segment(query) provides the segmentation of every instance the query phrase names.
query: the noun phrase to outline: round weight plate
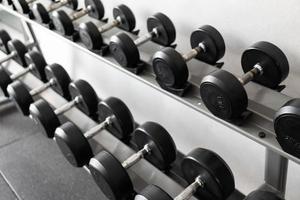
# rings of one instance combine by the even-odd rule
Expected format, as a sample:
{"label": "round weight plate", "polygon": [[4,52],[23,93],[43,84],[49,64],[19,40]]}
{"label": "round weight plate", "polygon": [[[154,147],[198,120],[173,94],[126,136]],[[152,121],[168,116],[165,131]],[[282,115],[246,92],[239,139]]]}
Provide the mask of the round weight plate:
{"label": "round weight plate", "polygon": [[112,35],[110,42],[109,47],[110,45],[110,51],[115,59],[122,67],[129,68],[133,68],[137,66],[140,61],[140,56],[139,51],[133,40],[126,34],[124,33],[119,33],[113,36]]}
{"label": "round weight plate", "polygon": [[114,8],[113,9],[113,15],[114,19],[117,19],[119,17],[121,18],[121,22],[123,22],[119,24],[118,27],[124,30],[129,32],[133,31],[136,25],[136,22],[135,17],[133,13],[130,9],[130,8],[123,4],[122,4]]}
{"label": "round weight plate", "polygon": [[32,6],[32,12],[37,22],[41,23],[46,24],[50,23],[50,17],[48,12],[46,8],[40,3],[37,3]]}
{"label": "round weight plate", "polygon": [[198,47],[200,43],[204,44],[206,48],[206,51],[204,52],[199,53],[196,57],[198,59],[206,63],[210,64],[214,64],[225,55],[225,43],[223,38],[219,31],[213,27],[209,25],[206,25],[201,27],[197,30],[192,33],[190,39],[191,47],[194,48]]}
{"label": "round weight plate", "polygon": [[133,134],[133,139],[139,149],[143,149],[146,144],[149,144],[151,149],[151,153],[145,156],[145,158],[158,168],[162,170],[169,168],[172,163],[176,160],[177,152],[176,146],[172,138],[168,132],[160,125],[156,123],[152,122],[146,122],[138,127]]}
{"label": "round weight plate", "polygon": [[92,176],[97,184],[101,190],[109,200],[124,200],[129,199],[133,192],[133,186],[130,178],[128,174],[119,161],[111,154],[106,151],[103,151],[90,160],[89,167]]}
{"label": "round weight plate", "polygon": [[148,186],[142,190],[140,194],[136,195],[135,199],[134,200],[167,200],[173,200],[173,198],[163,190],[159,187],[155,185],[150,185]]}
{"label": "round weight plate", "polygon": [[6,97],[9,97],[9,94],[7,90],[7,86],[12,83],[12,81],[9,74],[7,72],[3,67],[0,67],[0,85],[1,89]]}
{"label": "round weight plate", "polygon": [[66,12],[62,10],[58,10],[60,11],[54,11],[52,14],[52,20],[55,28],[59,33],[63,35],[70,36],[74,33],[74,26],[72,21]]}
{"label": "round weight plate", "polygon": [[4,30],[0,30],[0,50],[7,54],[11,52],[9,52],[8,43],[11,39],[10,35]]}
{"label": "round weight plate", "polygon": [[60,126],[61,125],[59,120],[53,109],[51,107],[45,100],[40,99],[30,105],[29,109],[31,117],[33,118],[35,122],[39,124],[42,129],[42,133],[49,138],[53,138],[56,128]]}
{"label": "round weight plate", "polygon": [[17,55],[16,56],[14,59],[15,61],[24,67],[28,67],[27,66],[25,59],[25,55],[28,51],[27,47],[20,41],[16,39],[12,40],[8,42],[8,47],[10,52],[16,52]]}
{"label": "round weight plate", "polygon": [[99,122],[101,122],[105,121],[107,117],[112,117],[113,120],[111,125],[107,127],[108,130],[119,139],[127,139],[134,130],[135,126],[135,123],[132,115],[129,109],[124,102],[119,99],[114,97],[112,97],[100,102],[98,105],[98,116]]}
{"label": "round weight plate", "polygon": [[69,90],[72,99],[76,98],[78,96],[82,98],[82,100],[77,106],[81,111],[90,116],[95,116],[97,112],[98,101],[98,97],[95,91],[91,85],[86,81],[82,80],[76,80],[76,81],[69,84]]}
{"label": "round weight plate", "polygon": [[242,66],[245,73],[251,70],[257,64],[263,67],[263,73],[261,76],[257,76],[252,80],[256,82],[272,89],[276,89],[281,82],[286,79],[289,73],[289,64],[287,58],[283,52],[279,48],[273,44],[268,42],[257,42],[245,51],[242,56],[241,61]]}
{"label": "round weight plate", "polygon": [[162,13],[156,13],[156,14],[152,16],[147,19],[147,28],[150,33],[154,28],[157,28],[159,35],[158,33],[158,37],[156,37],[152,38],[152,41],[156,43],[164,46],[168,46],[172,44],[175,41],[176,37],[176,30],[174,25],[170,19],[165,15]]}
{"label": "round weight plate", "polygon": [[200,86],[200,94],[203,102],[211,113],[218,117],[222,119],[228,120],[232,119],[239,118],[244,111],[246,111],[248,104],[248,99],[247,94],[243,86],[235,76],[228,72],[223,70],[217,70],[206,76],[203,79]]}
{"label": "round weight plate", "polygon": [[71,79],[68,74],[65,70],[61,65],[55,63],[50,65],[45,68],[45,72],[46,74],[47,80],[54,79],[56,84],[52,86],[52,89],[65,98],[65,99],[70,100],[71,98],[69,90],[69,84],[71,83]]}
{"label": "round weight plate", "polygon": [[189,76],[189,71],[185,62],[181,54],[176,51],[175,49],[170,47],[166,47],[160,51],[156,52],[153,57],[152,64],[153,62],[153,69],[156,76],[159,80],[167,86],[175,88],[182,88],[187,81],[187,80]]}
{"label": "round weight plate", "polygon": [[15,104],[18,109],[23,115],[28,116],[29,114],[29,108],[30,104],[34,102],[34,101],[28,90],[24,84],[23,85],[20,81],[16,81],[9,85],[8,84],[7,90],[11,98],[15,103]]}
{"label": "round weight plate", "polygon": [[92,11],[89,12],[88,15],[93,18],[100,20],[104,17],[105,11],[104,7],[101,1],[99,0],[85,0],[85,7],[91,6],[92,7]]}
{"label": "round weight plate", "polygon": [[86,23],[81,23],[79,26],[79,32],[81,40],[86,47],[87,48],[90,50],[100,50],[103,45],[103,40],[102,35],[99,31],[97,26],[92,22],[88,22]]}
{"label": "round weight plate", "polygon": [[88,164],[91,157],[92,159],[93,155],[93,152],[90,146],[88,141],[84,136],[82,132],[76,125],[71,122],[66,122],[66,123],[62,125],[55,130],[55,136],[56,142],[62,153],[69,163],[76,167],[83,167],[83,166]]}
{"label": "round weight plate", "polygon": [[274,193],[268,191],[264,191],[258,190],[259,191],[255,191],[249,194],[244,200],[283,200],[283,199],[279,197]]}
{"label": "round weight plate", "polygon": [[274,120],[274,126],[275,132],[277,136],[277,139],[280,144],[285,151],[295,156],[300,158],[300,136],[299,132],[300,124],[300,99],[294,99],[289,101],[280,108],[278,112],[276,112]]}
{"label": "round weight plate", "polygon": [[202,199],[211,199],[222,200],[227,198],[235,189],[235,183],[233,175],[231,170],[224,160],[220,156],[213,152],[207,149],[197,148],[191,152],[183,159],[181,167],[185,178],[189,183],[193,183],[199,175],[204,182],[204,188],[199,188],[196,193],[197,196]]}
{"label": "round weight plate", "polygon": [[74,10],[77,10],[78,6],[78,0],[68,0],[68,4],[66,6]]}
{"label": "round weight plate", "polygon": [[30,8],[29,5],[26,0],[13,0],[14,5],[18,12],[25,14],[28,14],[30,12]]}
{"label": "round weight plate", "polygon": [[45,72],[45,68],[47,65],[47,64],[42,54],[36,51],[31,51],[25,54],[25,60],[28,66],[32,64],[34,67],[32,71],[31,72],[37,77],[44,82],[48,81],[47,80]]}

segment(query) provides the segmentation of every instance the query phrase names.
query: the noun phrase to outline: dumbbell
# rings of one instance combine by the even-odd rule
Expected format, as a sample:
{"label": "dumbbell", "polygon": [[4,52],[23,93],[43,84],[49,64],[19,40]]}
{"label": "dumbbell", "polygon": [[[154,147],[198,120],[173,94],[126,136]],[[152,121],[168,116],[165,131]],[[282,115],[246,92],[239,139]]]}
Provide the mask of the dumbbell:
{"label": "dumbbell", "polygon": [[241,60],[242,68],[245,73],[242,77],[238,78],[229,72],[222,70],[217,70],[206,76],[203,79],[200,86],[200,92],[202,100],[208,109],[215,115],[223,119],[228,120],[239,118],[246,111],[248,104],[248,99],[246,91],[244,87],[248,82],[253,81],[272,89],[276,89],[283,80],[288,76],[289,68],[288,60],[284,54],[278,47],[271,43],[267,42],[257,42],[245,51],[243,53]]}
{"label": "dumbbell", "polygon": [[9,95],[7,91],[7,86],[13,82],[14,81],[22,77],[31,72],[33,74],[37,77],[44,82],[46,81],[46,75],[44,70],[47,65],[45,60],[44,59],[43,55],[36,51],[32,51],[25,54],[25,58],[27,65],[27,67],[17,73],[10,75],[4,68],[0,68],[0,87],[5,95],[6,96],[8,97]]}
{"label": "dumbbell", "polygon": [[283,105],[276,113],[274,119],[274,128],[276,135],[276,137],[283,150],[294,156],[300,158],[300,136],[299,132],[300,124],[300,99],[296,98],[298,99],[294,99],[290,100]]}
{"label": "dumbbell", "polygon": [[201,27],[192,33],[190,38],[190,42],[192,50],[185,54],[181,54],[173,48],[167,47],[155,53],[152,60],[153,66],[154,71],[158,80],[165,85],[169,87],[176,88],[183,88],[187,81],[189,76],[189,71],[186,63],[194,58],[209,64],[214,64],[225,55],[225,45],[224,40],[221,34],[213,26],[207,25]]}
{"label": "dumbbell", "polygon": [[147,25],[148,33],[144,35],[133,41],[127,34],[123,33],[119,33],[111,37],[110,46],[110,50],[113,55],[115,59],[122,67],[129,68],[135,68],[140,61],[140,56],[139,51],[137,47],[151,40],[156,43],[164,46],[168,46],[172,44],[175,40],[176,36],[176,31],[174,26],[171,20],[167,16],[162,13],[157,13],[147,19]]}
{"label": "dumbbell", "polygon": [[81,39],[81,40],[86,47],[90,50],[100,50],[103,45],[103,41],[102,34],[103,33],[110,30],[115,27],[119,27],[119,28],[129,32],[133,30],[134,29],[136,24],[135,17],[131,10],[126,5],[122,4],[113,9],[113,14],[114,20],[100,27],[97,27],[93,22],[81,23],[79,26],[79,32]]}
{"label": "dumbbell", "polygon": [[16,81],[9,85],[8,84],[7,90],[10,97],[15,103],[15,104],[20,112],[27,116],[29,115],[29,109],[30,105],[34,102],[34,97],[40,94],[50,88],[51,88],[59,94],[68,100],[70,100],[70,96],[69,92],[68,87],[71,81],[71,80],[68,74],[61,65],[57,64],[52,64],[50,65],[45,67],[46,80],[48,80],[47,82],[40,86],[36,88],[29,91],[25,85],[19,81]]}
{"label": "dumbbell", "polygon": [[52,20],[56,30],[63,35],[68,36],[72,36],[75,31],[75,30],[73,22],[74,21],[86,15],[88,15],[93,18],[100,20],[104,17],[104,8],[102,2],[99,0],[85,0],[85,8],[81,9],[81,10],[74,13],[70,16],[64,11],[60,10],[58,11],[54,11],[52,14]]}
{"label": "dumbbell", "polygon": [[283,200],[283,199],[279,197],[274,193],[269,191],[257,190],[255,191],[250,193],[244,200]]}
{"label": "dumbbell", "polygon": [[70,83],[68,88],[71,96],[72,100],[58,108],[53,110],[47,101],[40,99],[34,103],[30,105],[29,110],[31,118],[39,124],[43,128],[42,133],[49,138],[53,138],[56,128],[60,126],[61,124],[58,116],[61,115],[76,106],[80,110],[84,113],[91,117],[95,117],[97,111],[98,97],[96,93],[92,87],[88,82],[80,79]]}
{"label": "dumbbell", "polygon": [[129,199],[134,190],[131,180],[126,170],[134,165],[143,158],[145,158],[155,166],[163,170],[169,168],[170,164],[174,162],[176,158],[176,152],[177,152],[175,144],[168,132],[159,124],[152,122],[146,122],[134,131],[133,136],[133,140],[140,150],[122,163],[119,162],[113,155],[106,151],[102,151],[90,160],[89,167],[91,173],[96,183],[106,196],[109,199],[115,199],[122,200]]}
{"label": "dumbbell", "polygon": [[51,20],[49,13],[51,13],[56,10],[64,6],[66,6],[74,10],[76,10],[78,6],[78,1],[76,0],[62,0],[53,3],[46,8],[43,4],[39,3],[34,4],[32,8],[32,11],[35,18],[39,23],[45,24],[49,24]]}
{"label": "dumbbell", "polygon": [[1,29],[0,32],[0,50],[7,54],[11,53],[9,52],[8,43],[11,39],[10,34],[9,36],[8,32],[3,29]]}
{"label": "dumbbell", "polygon": [[177,197],[173,198],[170,196],[163,190],[157,186],[153,185],[150,185],[147,187],[139,194],[135,198],[135,200],[158,200],[156,199],[165,200],[185,200],[189,199],[194,195],[200,199],[206,199],[223,200],[228,198],[232,193],[235,189],[235,183],[233,175],[231,170],[224,160],[220,156],[214,152],[206,149],[198,148],[188,154],[183,160],[181,165],[181,169],[186,180],[190,185],[181,193]]}
{"label": "dumbbell", "polygon": [[73,123],[67,122],[55,130],[55,139],[61,151],[70,164],[76,167],[83,167],[84,165],[88,165],[89,161],[94,155],[91,147],[88,140],[103,130],[107,128],[114,135],[119,139],[127,139],[134,130],[135,125],[132,114],[126,105],[119,99],[112,97],[100,102],[98,106],[98,112],[101,123],[84,133]]}
{"label": "dumbbell", "polygon": [[1,59],[0,60],[0,65],[12,59],[13,59],[19,64],[25,67],[27,66],[26,60],[25,59],[25,55],[28,51],[28,49],[35,45],[35,43],[23,44],[20,40],[14,39],[9,41],[8,41],[7,45],[9,54],[5,57]]}

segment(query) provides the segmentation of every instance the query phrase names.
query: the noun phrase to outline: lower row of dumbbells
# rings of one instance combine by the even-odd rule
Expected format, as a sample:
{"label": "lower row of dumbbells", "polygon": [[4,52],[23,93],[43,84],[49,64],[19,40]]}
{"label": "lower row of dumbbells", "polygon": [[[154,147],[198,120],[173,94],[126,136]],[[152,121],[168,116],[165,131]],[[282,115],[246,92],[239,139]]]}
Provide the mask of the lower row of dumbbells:
{"label": "lower row of dumbbells", "polygon": [[[13,40],[8,43],[9,50],[14,53],[16,60],[26,68],[16,74],[11,74],[4,66],[0,70],[0,85],[5,95],[13,100],[21,113],[34,119],[42,128],[44,134],[49,138],[54,138],[61,151],[70,164],[76,167],[87,166],[96,183],[109,199],[161,199],[173,199],[168,193],[156,185],[150,185],[138,194],[134,192],[133,184],[126,170],[143,158],[147,160],[159,169],[166,172],[171,169],[177,155],[176,145],[172,138],[165,128],[155,122],[147,122],[136,127],[134,119],[128,107],[119,98],[111,97],[100,101],[93,87],[87,82],[83,80],[72,81],[68,74],[63,67],[55,63],[49,65],[38,51],[33,50],[29,51],[23,43],[17,40]],[[174,199],[189,199],[193,195],[202,199],[225,199],[235,191],[235,183],[233,175],[229,167],[223,159],[211,150],[198,148],[190,152],[181,162],[181,169],[184,177],[189,186]],[[124,142],[131,139],[139,150],[122,163],[106,150],[94,154],[88,140],[105,129]],[[84,113],[100,123],[86,132],[82,132],[74,123],[68,122],[61,124],[59,117],[65,112],[76,107]],[[37,96],[50,88],[65,98],[69,102],[58,108],[54,108],[45,100]],[[30,72],[44,82],[41,86],[30,90],[18,79]],[[276,200],[281,199],[274,193],[259,190],[250,194],[247,199],[255,199]]]}

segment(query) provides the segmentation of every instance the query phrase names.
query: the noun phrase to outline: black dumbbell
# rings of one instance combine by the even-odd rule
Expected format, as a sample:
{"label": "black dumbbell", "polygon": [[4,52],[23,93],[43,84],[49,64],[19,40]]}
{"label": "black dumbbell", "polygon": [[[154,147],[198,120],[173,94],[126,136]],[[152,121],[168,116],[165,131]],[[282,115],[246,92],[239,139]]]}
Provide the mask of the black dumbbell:
{"label": "black dumbbell", "polygon": [[29,14],[31,12],[30,5],[31,4],[37,1],[38,0],[13,0],[13,3],[16,8],[18,12],[25,14]]}
{"label": "black dumbbell", "polygon": [[128,139],[130,135],[134,130],[135,125],[132,114],[126,105],[119,99],[112,97],[100,102],[98,106],[98,112],[99,120],[101,123],[84,133],[77,127],[74,123],[68,122],[56,129],[55,134],[55,139],[61,151],[65,157],[73,166],[78,167],[83,167],[84,165],[88,165],[89,161],[94,155],[91,147],[88,140],[105,129],[110,130],[112,134],[116,136],[119,139]]}
{"label": "black dumbbell", "polygon": [[0,60],[0,65],[12,59],[13,59],[19,64],[25,67],[27,66],[27,64],[25,58],[25,54],[29,51],[27,50],[35,45],[35,43],[23,44],[20,40],[14,39],[12,40],[10,40],[7,44],[9,54],[5,57],[1,59]]}
{"label": "black dumbbell", "polygon": [[186,63],[190,60],[194,58],[209,64],[214,64],[225,55],[225,45],[224,40],[221,34],[213,27],[209,25],[206,25],[201,27],[192,33],[190,39],[192,50],[186,54],[181,54],[173,48],[167,47],[155,53],[153,57],[153,68],[157,78],[160,82],[169,87],[176,88],[183,88],[187,81],[189,76],[189,71]]}
{"label": "black dumbbell", "polygon": [[133,192],[133,186],[130,178],[126,170],[127,169],[134,165],[143,158],[145,158],[155,166],[162,170],[166,169],[175,161],[177,152],[175,144],[168,132],[159,124],[152,122],[146,122],[134,131],[133,138],[138,147],[139,151],[131,156],[121,164],[112,154],[111,154],[106,151],[102,151],[90,160],[89,167],[91,173],[95,181],[99,187],[104,193],[108,199],[115,199],[126,200]]}
{"label": "black dumbbell", "polygon": [[[201,199],[206,199],[223,200],[228,198],[232,193],[235,189],[235,183],[233,175],[231,170],[224,160],[220,156],[213,152],[207,149],[197,148],[188,154],[183,160],[181,166],[182,171],[185,179],[190,185],[181,193],[176,197],[175,196],[174,200],[185,200],[189,199],[194,195]],[[142,192],[135,197],[135,200],[158,200],[156,199],[165,200],[173,200],[173,198],[164,191],[157,186],[151,185],[146,187]]]}
{"label": "black dumbbell", "polygon": [[123,33],[119,33],[116,35],[112,36],[110,43],[110,50],[116,60],[122,67],[131,68],[135,68],[140,61],[140,56],[139,51],[137,47],[151,40],[154,42],[164,46],[168,46],[172,44],[175,40],[176,36],[176,31],[174,26],[171,20],[165,15],[161,13],[157,13],[147,19],[147,25],[148,33],[144,35],[133,41],[127,34]]}
{"label": "black dumbbell", "polygon": [[7,90],[10,97],[15,103],[20,112],[24,114],[25,116],[29,115],[29,107],[34,101],[34,97],[40,94],[50,88],[51,88],[59,94],[68,100],[70,100],[70,96],[69,92],[68,87],[71,81],[71,80],[68,74],[61,65],[57,64],[51,64],[53,65],[46,66],[45,69],[46,78],[48,81],[39,87],[36,88],[30,91],[27,88],[24,84],[19,81],[16,81],[9,85],[8,84]]}
{"label": "black dumbbell", "polygon": [[81,39],[81,40],[86,47],[90,50],[100,50],[103,45],[103,41],[102,34],[103,33],[110,30],[115,27],[118,27],[124,30],[129,32],[133,30],[134,29],[136,24],[135,17],[131,10],[126,5],[122,4],[113,9],[113,14],[114,20],[100,27],[97,27],[94,23],[90,22],[80,24],[79,27],[79,32]]}
{"label": "black dumbbell", "polygon": [[44,70],[47,65],[43,55],[36,51],[32,51],[25,54],[25,58],[27,65],[27,67],[17,73],[10,75],[4,68],[0,68],[0,87],[5,95],[6,96],[8,97],[9,95],[7,91],[7,86],[13,82],[14,81],[22,77],[31,72],[33,74],[37,77],[44,82],[46,81],[46,75]]}
{"label": "black dumbbell", "polygon": [[284,200],[278,196],[273,192],[260,190],[256,190],[256,191],[250,193],[244,200]]}
{"label": "black dumbbell", "polygon": [[274,119],[274,128],[276,135],[276,137],[283,150],[294,156],[300,158],[300,136],[299,132],[300,124],[300,99],[292,99],[283,105],[276,113]]}
{"label": "black dumbbell", "polygon": [[7,31],[6,31],[2,29],[0,31],[0,51],[2,51],[7,54],[11,53],[9,52],[8,43],[11,39],[11,38]]}
{"label": "black dumbbell", "polygon": [[245,51],[242,56],[241,61],[242,67],[245,73],[241,78],[238,78],[229,72],[222,70],[217,70],[206,76],[203,79],[200,86],[200,92],[202,100],[208,109],[215,115],[223,119],[228,120],[239,118],[246,111],[248,104],[248,97],[244,85],[251,81],[254,81],[269,88],[276,89],[283,80],[288,76],[289,68],[288,60],[282,51],[276,46],[268,42],[257,42]]}
{"label": "black dumbbell", "polygon": [[55,2],[52,4],[51,4],[46,8],[43,4],[39,3],[34,4],[32,8],[32,11],[35,18],[39,23],[45,24],[49,24],[51,20],[49,13],[51,13],[56,10],[64,6],[66,6],[74,10],[76,10],[78,6],[78,0],[62,0]]}
{"label": "black dumbbell", "polygon": [[34,103],[30,105],[29,110],[31,118],[35,120],[39,124],[40,124],[43,129],[43,133],[49,138],[53,138],[56,128],[60,126],[61,124],[58,116],[66,112],[76,106],[79,109],[86,114],[92,117],[95,117],[97,110],[98,98],[96,93],[92,87],[89,83],[83,80],[77,80],[70,83],[69,86],[69,90],[72,100],[69,102],[54,110],[51,107],[47,101],[40,99]]}
{"label": "black dumbbell", "polygon": [[100,20],[104,17],[104,8],[102,2],[99,0],[85,0],[85,7],[69,16],[66,12],[61,10],[52,12],[52,20],[56,30],[63,35],[68,36],[72,36],[75,31],[74,25],[73,22],[74,21],[86,15],[88,15],[93,18]]}

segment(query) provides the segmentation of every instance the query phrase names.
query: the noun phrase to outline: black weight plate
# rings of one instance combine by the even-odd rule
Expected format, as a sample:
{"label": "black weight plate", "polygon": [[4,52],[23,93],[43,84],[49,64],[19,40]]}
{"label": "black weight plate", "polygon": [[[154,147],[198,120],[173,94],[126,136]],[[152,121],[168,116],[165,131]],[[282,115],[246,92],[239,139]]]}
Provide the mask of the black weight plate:
{"label": "black weight plate", "polygon": [[258,190],[259,191],[255,191],[249,194],[244,200],[283,200],[283,199],[279,197],[274,193],[268,191],[264,191]]}
{"label": "black weight plate", "polygon": [[106,151],[102,151],[90,160],[89,167],[92,176],[97,184],[101,190],[109,200],[129,200],[133,192],[133,186],[130,178],[127,172],[120,163],[113,155]]}
{"label": "black weight plate", "polygon": [[152,61],[154,73],[155,73],[157,78],[163,83],[167,86],[175,88],[182,88],[187,81],[188,77],[189,77],[189,73],[186,62],[184,60],[181,54],[177,52],[174,48],[168,47],[165,48],[155,53]]}
{"label": "black weight plate", "polygon": [[196,57],[197,59],[209,64],[214,64],[225,55],[225,43],[223,38],[219,31],[213,27],[209,25],[206,25],[201,27],[197,30],[192,33],[190,39],[191,47],[194,48],[198,47],[200,43],[204,44],[206,48],[206,51],[204,52],[199,53]]}
{"label": "black weight plate", "polygon": [[24,14],[28,14],[30,12],[30,8],[29,5],[26,0],[13,0],[14,4],[15,8],[16,6],[17,11]]}
{"label": "black weight plate", "polygon": [[51,107],[45,100],[40,99],[30,105],[29,109],[31,117],[32,117],[37,124],[39,124],[42,129],[42,133],[49,138],[53,138],[56,128],[60,126],[61,125],[59,120],[53,109]]}
{"label": "black weight plate", "polygon": [[77,10],[78,6],[78,0],[68,0],[68,4],[66,6],[74,10]]}
{"label": "black weight plate", "polygon": [[82,98],[82,101],[78,104],[76,105],[81,111],[90,116],[95,116],[95,115],[97,112],[98,101],[98,97],[94,89],[93,88],[87,81],[79,79],[69,84],[69,90],[72,99],[76,98],[78,96]]}
{"label": "black weight plate", "polygon": [[50,23],[51,19],[50,21],[50,16],[47,10],[43,5],[44,4],[38,3],[37,3],[32,6],[32,12],[34,16],[36,21],[43,24],[47,24]]}
{"label": "black weight plate", "polygon": [[86,47],[87,49],[92,50],[100,50],[103,45],[103,40],[102,35],[99,31],[97,26],[92,22],[89,22],[85,23],[81,23],[79,26],[79,30],[80,38],[82,42]]}
{"label": "black weight plate", "polygon": [[89,12],[88,15],[93,18],[100,20],[104,17],[105,11],[104,7],[101,1],[99,0],[85,0],[85,7],[91,6],[92,7],[92,11]]}
{"label": "black weight plate", "polygon": [[168,46],[172,44],[175,41],[176,37],[176,30],[174,25],[172,22],[165,14],[161,13],[157,13],[147,19],[147,28],[150,33],[154,28],[157,28],[158,32],[159,32],[158,37],[154,37],[153,36],[152,41],[156,43],[164,46]]}
{"label": "black weight plate", "polygon": [[40,52],[36,51],[31,51],[25,54],[25,60],[28,66],[32,64],[33,64],[34,68],[34,69],[30,71],[37,77],[44,82],[48,81],[47,80],[45,70],[45,66],[46,68],[47,64],[43,56]]}
{"label": "black weight plate", "polygon": [[13,51],[17,53],[17,54],[14,59],[16,62],[24,67],[28,66],[27,65],[25,59],[25,55],[28,51],[27,47],[19,40],[15,39],[12,40],[8,42],[8,47],[10,52],[14,52]]}
{"label": "black weight plate", "polygon": [[9,94],[7,90],[7,86],[12,83],[12,81],[9,74],[7,72],[3,67],[0,67],[0,85],[1,89],[6,97],[9,97]]}
{"label": "black weight plate", "polygon": [[110,44],[109,43],[110,51],[114,58],[122,67],[129,68],[135,68],[138,64],[140,61],[140,56],[139,51],[133,40],[126,34],[124,33],[119,33],[111,37]]}
{"label": "black weight plate", "polygon": [[248,99],[247,94],[243,86],[236,77],[232,74],[226,71],[222,70],[217,70],[204,77],[201,83],[200,88],[200,94],[203,102],[211,113],[220,118],[226,120],[238,118],[240,117],[242,113],[246,111],[248,104]]}
{"label": "black weight plate", "polygon": [[162,170],[169,168],[172,163],[176,160],[177,152],[176,146],[172,138],[165,128],[158,124],[154,122],[146,122],[138,127],[133,134],[133,139],[138,148],[138,149],[142,149],[147,144],[149,144],[151,149],[151,153],[145,156],[145,158],[158,168]]}
{"label": "black weight plate", "polygon": [[16,81],[9,85],[8,84],[7,90],[11,99],[15,102],[15,104],[18,109],[23,115],[28,116],[29,114],[29,107],[34,101],[27,88],[24,84],[19,81]]}
{"label": "black weight plate", "polygon": [[118,27],[124,30],[129,32],[133,31],[136,25],[136,20],[134,15],[130,8],[123,4],[122,4],[114,8],[113,9],[113,15],[114,19],[117,19],[119,16],[121,19],[122,24],[121,22],[118,26]]}
{"label": "black weight plate", "polygon": [[54,79],[56,84],[52,86],[52,89],[56,91],[59,94],[68,100],[72,99],[71,98],[69,90],[69,84],[71,83],[71,79],[69,75],[66,71],[61,65],[55,63],[50,65],[45,68],[45,72],[46,74],[47,80]]}
{"label": "black weight plate", "polygon": [[93,152],[89,143],[82,132],[74,123],[70,122],[66,122],[66,123],[62,125],[55,130],[55,140],[60,150],[69,163],[75,167],[83,167],[83,166],[88,164],[90,159],[93,157]]}
{"label": "black weight plate", "polygon": [[99,122],[103,122],[104,121],[109,117],[113,117],[113,120],[111,125],[107,127],[108,130],[119,139],[127,139],[134,130],[135,126],[135,123],[132,115],[129,109],[124,102],[119,99],[114,97],[112,97],[100,102],[98,105],[98,116]]}
{"label": "black weight plate", "polygon": [[289,64],[286,56],[278,47],[271,43],[262,41],[264,42],[258,42],[251,46],[251,47],[244,51],[241,60],[242,67],[245,73],[251,70],[257,63],[263,67],[263,73],[261,76],[257,76],[252,80],[256,82],[272,89],[276,89],[281,82],[286,79],[289,73]]}
{"label": "black weight plate", "polygon": [[8,46],[8,43],[11,39],[10,35],[4,30],[2,30],[4,29],[0,30],[0,50],[7,54],[10,53]]}
{"label": "black weight plate", "polygon": [[56,30],[61,34],[64,35],[69,36],[73,35],[74,31],[75,31],[74,26],[72,21],[66,12],[62,10],[58,10],[60,11],[54,11],[52,14],[52,21],[54,25]]}
{"label": "black weight plate", "polygon": [[167,200],[173,200],[173,198],[163,190],[159,187],[155,185],[149,185],[141,191],[141,193],[136,196],[134,200]]}
{"label": "black weight plate", "polygon": [[196,193],[200,199],[214,200],[223,200],[228,198],[231,193],[235,190],[235,183],[233,175],[231,170],[224,160],[220,156],[213,152],[207,149],[197,148],[189,153],[183,160],[181,165],[183,174],[188,183],[193,183],[198,176],[200,176],[202,181],[204,181],[204,188],[199,188]]}

